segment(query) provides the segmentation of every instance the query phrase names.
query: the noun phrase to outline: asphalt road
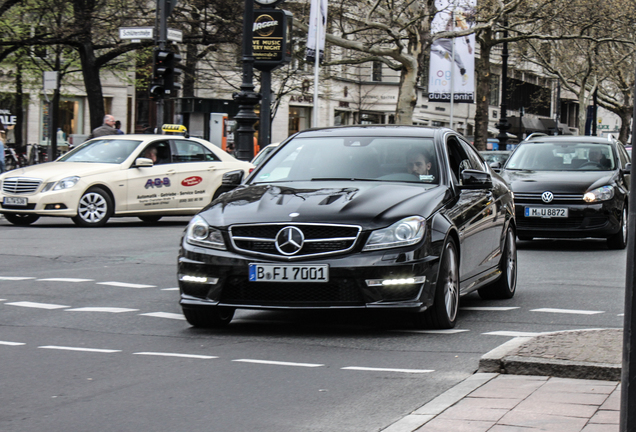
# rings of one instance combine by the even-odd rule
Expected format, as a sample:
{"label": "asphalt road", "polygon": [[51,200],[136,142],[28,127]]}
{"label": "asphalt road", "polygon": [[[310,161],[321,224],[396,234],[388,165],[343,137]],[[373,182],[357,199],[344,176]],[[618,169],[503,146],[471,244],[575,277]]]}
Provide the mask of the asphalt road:
{"label": "asphalt road", "polygon": [[462,299],[459,324],[454,331],[434,332],[411,330],[400,317],[359,314],[355,315],[238,311],[230,326],[221,330],[194,330],[180,315],[176,277],[177,247],[188,218],[168,218],[152,226],[130,218],[112,220],[104,229],[77,229],[70,220],[43,218],[31,227],[14,227],[0,217],[0,431],[128,431],[132,430],[242,432],[379,431],[476,372],[480,356],[515,336],[560,330],[622,327],[626,252],[608,250],[602,241],[547,241],[519,242],[519,279],[517,296],[507,301],[483,301],[475,294]]}

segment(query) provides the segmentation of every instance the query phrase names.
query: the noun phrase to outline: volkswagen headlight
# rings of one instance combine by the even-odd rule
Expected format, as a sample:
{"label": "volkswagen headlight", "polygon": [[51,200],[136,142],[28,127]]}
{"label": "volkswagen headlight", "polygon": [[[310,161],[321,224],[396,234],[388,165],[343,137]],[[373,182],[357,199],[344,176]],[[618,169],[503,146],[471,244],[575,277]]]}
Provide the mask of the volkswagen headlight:
{"label": "volkswagen headlight", "polygon": [[611,186],[603,186],[588,192],[584,194],[583,200],[590,203],[595,202],[604,201],[612,199],[614,196],[614,188]]}
{"label": "volkswagen headlight", "polygon": [[377,230],[372,232],[363,249],[365,251],[400,247],[412,245],[418,243],[423,238],[425,231],[425,218],[418,216],[412,216],[401,220],[386,228]]}
{"label": "volkswagen headlight", "polygon": [[226,250],[226,248],[221,231],[208,225],[206,221],[201,216],[195,216],[190,222],[186,231],[186,242],[193,245],[222,250]]}

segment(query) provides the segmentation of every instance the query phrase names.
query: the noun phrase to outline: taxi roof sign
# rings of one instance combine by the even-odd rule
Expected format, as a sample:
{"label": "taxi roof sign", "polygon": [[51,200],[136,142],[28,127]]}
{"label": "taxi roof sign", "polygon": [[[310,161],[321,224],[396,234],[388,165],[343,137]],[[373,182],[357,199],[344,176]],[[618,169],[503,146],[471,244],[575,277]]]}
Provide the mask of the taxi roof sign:
{"label": "taxi roof sign", "polygon": [[185,133],[187,132],[187,128],[183,125],[177,124],[164,124],[162,127],[162,131],[166,132],[179,133]]}

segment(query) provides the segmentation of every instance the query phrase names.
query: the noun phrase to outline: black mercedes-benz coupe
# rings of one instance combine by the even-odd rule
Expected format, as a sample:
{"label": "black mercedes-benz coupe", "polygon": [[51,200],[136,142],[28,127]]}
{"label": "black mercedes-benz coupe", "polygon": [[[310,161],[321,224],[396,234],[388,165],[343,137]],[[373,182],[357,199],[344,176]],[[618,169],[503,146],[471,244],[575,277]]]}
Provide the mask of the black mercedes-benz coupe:
{"label": "black mercedes-benz coupe", "polygon": [[512,298],[516,288],[517,260],[515,241],[516,231],[513,198],[507,185],[460,135],[450,129],[377,125],[305,130],[294,135],[277,147],[272,155],[242,182],[240,171],[226,174],[222,187],[227,190],[191,220],[182,239],[178,264],[178,276],[183,314],[194,327],[216,327],[230,323],[235,309],[382,309],[410,313],[417,327],[448,328],[455,327],[460,296],[477,290],[483,298]]}
{"label": "black mercedes-benz coupe", "polygon": [[620,142],[609,138],[582,136],[541,136],[521,143],[508,160],[501,174],[513,190],[516,210],[517,236],[522,240],[530,240],[534,238],[606,238],[608,247],[612,249],[622,249],[626,247],[628,222],[628,202],[631,167],[631,159]]}

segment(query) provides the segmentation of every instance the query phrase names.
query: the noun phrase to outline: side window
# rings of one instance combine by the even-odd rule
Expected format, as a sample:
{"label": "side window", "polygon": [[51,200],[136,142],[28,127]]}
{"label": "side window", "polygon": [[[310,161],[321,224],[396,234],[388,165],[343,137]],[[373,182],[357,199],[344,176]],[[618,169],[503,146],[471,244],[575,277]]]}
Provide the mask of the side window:
{"label": "side window", "polygon": [[144,148],[142,152],[139,157],[147,158],[152,160],[154,165],[164,164],[168,164],[172,162],[172,158],[170,146],[168,141],[155,141]]}
{"label": "side window", "polygon": [[175,162],[196,162],[217,161],[221,160],[217,156],[201,144],[194,141],[180,140],[176,140],[174,141],[176,153],[174,157]]}
{"label": "side window", "polygon": [[447,150],[449,158],[449,163],[453,181],[457,184],[460,177],[460,174],[463,170],[471,168],[470,161],[463,148],[454,136],[449,136],[447,142]]}
{"label": "side window", "polygon": [[461,139],[460,142],[465,151],[470,163],[470,168],[481,171],[486,171],[486,168],[481,158],[476,151],[471,145]]}

